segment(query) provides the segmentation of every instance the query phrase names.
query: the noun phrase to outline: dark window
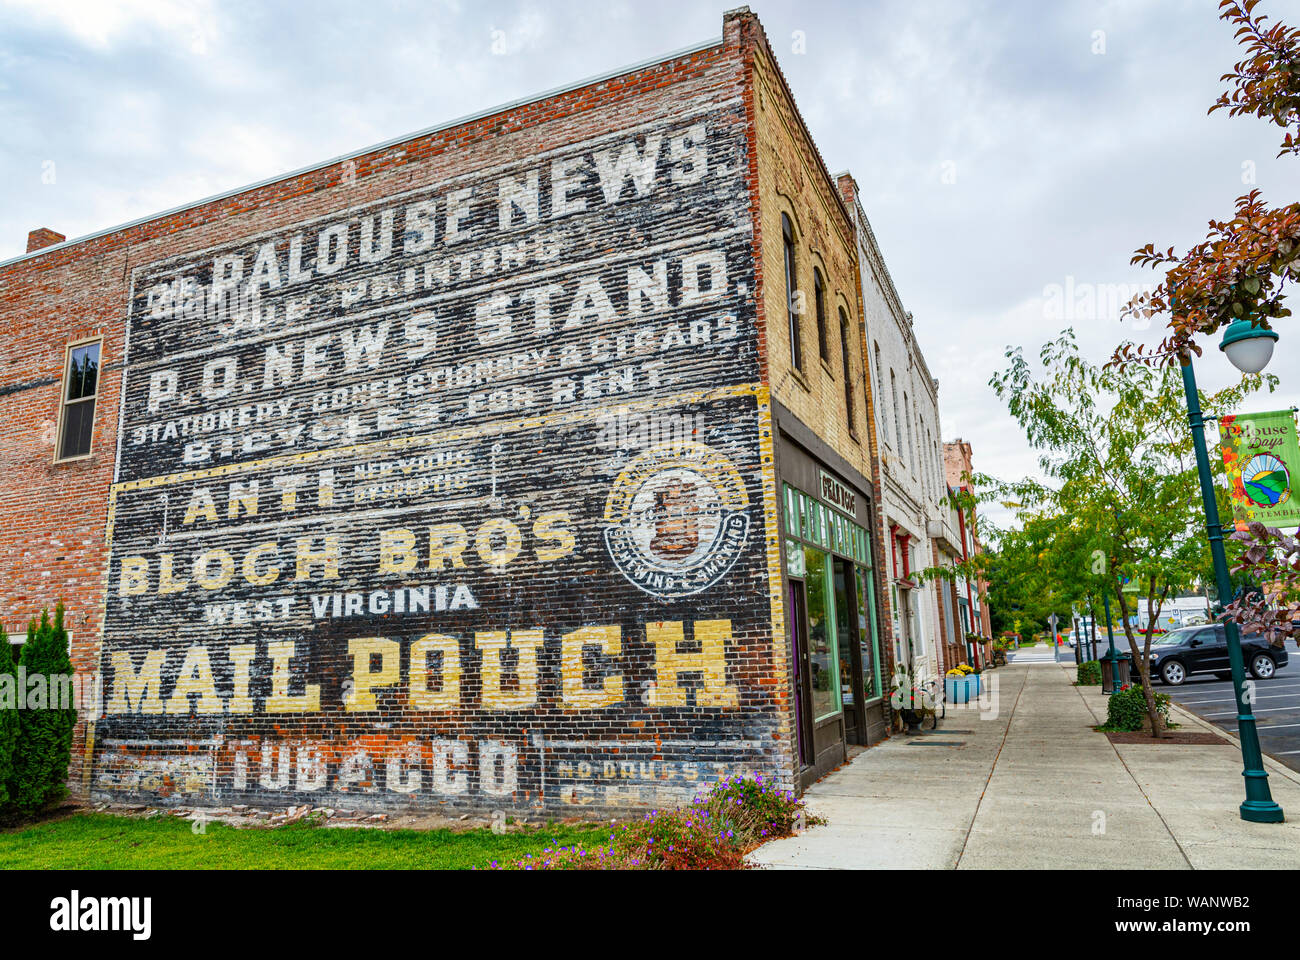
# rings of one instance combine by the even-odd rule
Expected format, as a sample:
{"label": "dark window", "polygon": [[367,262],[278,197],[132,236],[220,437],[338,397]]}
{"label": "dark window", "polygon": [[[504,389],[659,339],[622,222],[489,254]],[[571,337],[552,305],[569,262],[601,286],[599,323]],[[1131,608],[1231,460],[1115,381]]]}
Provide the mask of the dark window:
{"label": "dark window", "polygon": [[96,342],[73,347],[69,350],[62,409],[58,459],[64,459],[86,456],[90,451],[100,362],[100,344]]}
{"label": "dark window", "polygon": [[793,228],[787,215],[782,213],[782,223],[785,275],[787,291],[789,329],[793,366],[802,372],[803,364],[799,320],[800,307],[797,285],[797,275],[794,248]]}
{"label": "dark window", "polygon": [[839,313],[842,360],[842,369],[848,425],[851,433],[855,433],[854,401],[853,386],[850,374],[849,321],[844,310],[840,308]]}
{"label": "dark window", "polygon": [[825,308],[824,285],[820,270],[814,267],[814,283],[815,307],[819,353],[820,358],[824,361],[830,361]]}

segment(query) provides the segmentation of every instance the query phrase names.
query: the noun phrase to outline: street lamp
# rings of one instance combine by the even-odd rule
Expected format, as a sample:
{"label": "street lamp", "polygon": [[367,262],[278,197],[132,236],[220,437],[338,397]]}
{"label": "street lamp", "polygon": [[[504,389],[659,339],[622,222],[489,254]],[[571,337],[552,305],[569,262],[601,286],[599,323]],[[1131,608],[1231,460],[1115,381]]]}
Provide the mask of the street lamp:
{"label": "street lamp", "polygon": [[1220,348],[1236,368],[1244,373],[1253,374],[1261,372],[1271,359],[1278,336],[1275,331],[1253,325],[1249,319],[1239,319],[1228,326],[1220,344]]}
{"label": "street lamp", "polygon": [[[1246,698],[1244,663],[1237,624],[1229,620],[1224,623],[1232,679],[1237,708],[1238,732],[1243,756],[1246,799],[1239,807],[1242,820],[1262,823],[1283,822],[1283,809],[1272,799],[1251,706]],[[1221,605],[1232,593],[1221,526],[1204,435],[1204,425],[1190,352],[1182,363],[1182,375],[1187,403],[1217,588]],[[1253,325],[1247,318],[1228,325],[1219,347],[1235,367],[1245,373],[1258,373],[1264,369],[1271,357],[1278,335],[1274,331]]]}

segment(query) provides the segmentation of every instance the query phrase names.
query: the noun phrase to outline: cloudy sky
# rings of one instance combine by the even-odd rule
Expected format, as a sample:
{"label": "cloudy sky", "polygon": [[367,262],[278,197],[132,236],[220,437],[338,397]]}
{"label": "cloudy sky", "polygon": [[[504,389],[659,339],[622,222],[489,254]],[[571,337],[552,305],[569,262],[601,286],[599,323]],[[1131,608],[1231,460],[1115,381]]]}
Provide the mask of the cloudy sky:
{"label": "cloudy sky", "polygon": [[[943,436],[971,441],[978,469],[1011,478],[1033,470],[1035,460],[987,384],[1011,343],[1033,353],[1064,326],[1074,325],[1089,356],[1100,361],[1125,337],[1158,341],[1160,332],[1119,323],[1117,310],[1087,310],[1085,293],[1115,304],[1153,275],[1127,265],[1132,250],[1147,242],[1184,247],[1203,236],[1207,218],[1229,214],[1234,197],[1257,185],[1271,202],[1292,201],[1300,190],[1300,160],[1275,160],[1279,132],[1257,120],[1205,115],[1238,51],[1212,0],[1057,0],[780,2],[754,4],[829,166],[854,172],[867,209],[940,391]],[[453,118],[716,37],[724,6],[693,2],[321,2],[317,3],[0,0],[0,260],[23,253],[27,230],[44,225],[74,237],[278,174]],[[1285,330],[1271,370],[1282,377],[1282,392],[1255,405],[1272,409],[1300,402],[1300,331]],[[1213,390],[1235,376],[1216,349],[1197,367],[1202,386]],[[1300,26],[1298,0],[1264,0],[1259,9]],[[1062,317],[1049,291],[1069,285],[1080,293]]]}

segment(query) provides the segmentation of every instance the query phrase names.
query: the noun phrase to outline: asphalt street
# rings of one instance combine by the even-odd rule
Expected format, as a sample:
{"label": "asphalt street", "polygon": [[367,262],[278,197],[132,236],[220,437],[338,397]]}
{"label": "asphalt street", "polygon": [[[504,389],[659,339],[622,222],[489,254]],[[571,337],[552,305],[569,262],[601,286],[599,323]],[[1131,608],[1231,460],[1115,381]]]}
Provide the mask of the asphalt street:
{"label": "asphalt street", "polygon": [[[1292,769],[1300,771],[1300,669],[1296,665],[1300,652],[1288,643],[1289,664],[1279,668],[1273,679],[1256,681],[1257,698],[1253,708],[1262,751]],[[1155,683],[1155,691],[1169,694],[1182,706],[1235,735],[1237,728],[1236,713],[1231,681],[1217,679],[1211,674],[1191,675],[1181,686],[1172,687],[1159,681]],[[1026,649],[1022,662],[1050,662],[1051,652],[1048,647]],[[1063,644],[1055,658],[1061,662],[1074,659],[1074,650]],[[1106,647],[1099,643],[1098,651]]]}
{"label": "asphalt street", "polygon": [[[1295,663],[1300,654],[1289,648],[1290,663],[1279,669],[1272,679],[1256,681],[1257,694],[1253,709],[1262,750],[1279,762],[1293,769],[1300,770],[1300,672]],[[1236,733],[1237,726],[1235,705],[1231,681],[1221,681],[1210,675],[1193,675],[1177,688],[1158,683],[1154,687],[1159,692],[1169,693],[1180,705],[1232,733]]]}

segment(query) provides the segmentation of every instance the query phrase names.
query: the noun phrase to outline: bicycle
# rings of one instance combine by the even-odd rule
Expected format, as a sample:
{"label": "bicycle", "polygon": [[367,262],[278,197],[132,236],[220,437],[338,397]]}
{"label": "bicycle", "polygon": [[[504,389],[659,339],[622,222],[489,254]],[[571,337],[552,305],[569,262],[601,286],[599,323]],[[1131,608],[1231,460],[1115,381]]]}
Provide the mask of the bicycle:
{"label": "bicycle", "polygon": [[922,731],[926,730],[928,720],[930,731],[937,730],[941,720],[946,719],[946,696],[944,685],[935,679],[930,679],[921,684],[927,693],[932,705],[922,709],[922,717],[919,725]]}

